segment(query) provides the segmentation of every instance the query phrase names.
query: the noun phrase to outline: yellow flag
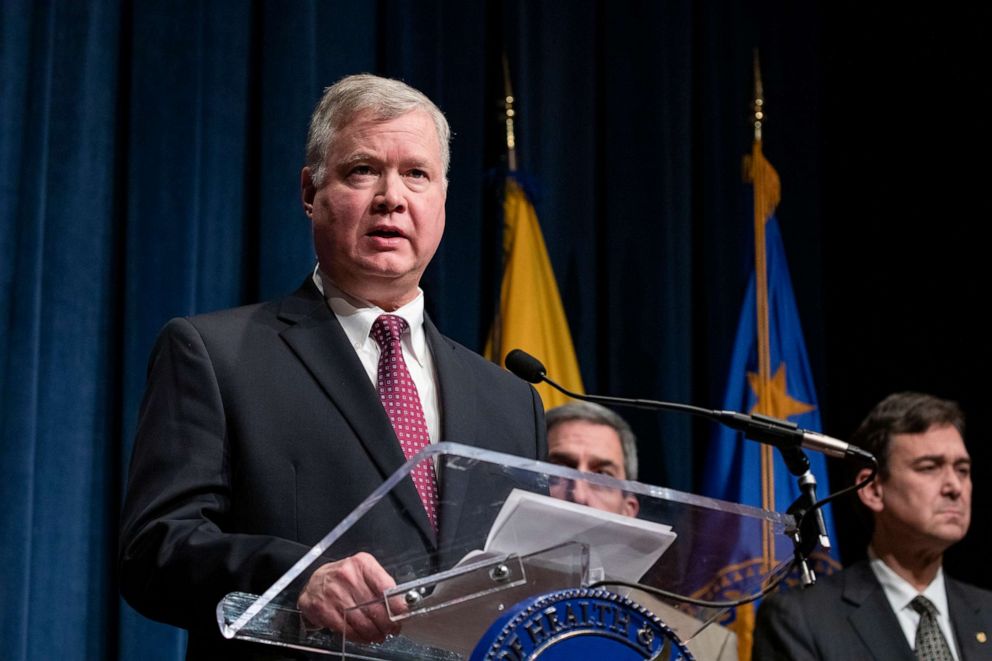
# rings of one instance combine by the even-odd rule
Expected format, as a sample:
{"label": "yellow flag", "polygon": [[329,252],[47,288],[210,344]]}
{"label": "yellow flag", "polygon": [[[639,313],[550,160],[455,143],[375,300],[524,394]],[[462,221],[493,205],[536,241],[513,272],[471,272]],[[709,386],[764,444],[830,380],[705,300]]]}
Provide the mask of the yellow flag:
{"label": "yellow flag", "polygon": [[[541,360],[547,369],[548,376],[570,390],[584,392],[574,348],[556,281],[534,208],[517,182],[511,178],[507,180],[504,202],[504,271],[501,286],[499,312],[485,350],[486,357],[502,365],[505,354],[517,347]],[[536,386],[546,409],[568,402],[566,396],[543,383]]]}

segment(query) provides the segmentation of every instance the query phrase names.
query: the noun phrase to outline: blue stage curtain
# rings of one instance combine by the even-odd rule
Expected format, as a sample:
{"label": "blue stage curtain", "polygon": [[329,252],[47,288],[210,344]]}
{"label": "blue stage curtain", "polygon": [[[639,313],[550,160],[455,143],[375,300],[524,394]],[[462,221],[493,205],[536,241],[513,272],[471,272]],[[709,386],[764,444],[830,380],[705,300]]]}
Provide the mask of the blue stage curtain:
{"label": "blue stage curtain", "polygon": [[[501,54],[508,54],[517,99],[519,156],[529,172],[540,173],[534,197],[588,391],[717,405],[747,275],[747,201],[739,198],[739,157],[748,147],[752,47],[761,47],[769,114],[764,144],[787,186],[787,246],[815,374],[823,371],[824,299],[842,312],[849,299],[821,291],[830,271],[818,238],[842,234],[826,228],[824,153],[830,153],[820,103],[828,63],[837,77],[859,72],[842,51],[851,41],[823,37],[858,25],[840,7],[823,23],[821,6],[784,2],[537,2],[530,0],[377,0],[3,0],[0,4],[0,536],[0,641],[5,659],[179,659],[185,646],[182,632],[136,615],[118,596],[116,557],[118,516],[148,353],[158,330],[169,318],[261,300],[291,291],[313,267],[314,257],[298,191],[308,117],[323,88],[347,73],[367,71],[405,79],[439,102],[454,130],[445,240],[423,283],[431,316],[454,339],[481,350],[498,287],[500,118]],[[626,412],[639,436],[643,481],[692,490],[704,459],[699,449],[708,432],[676,416]],[[831,400],[851,405],[832,419],[859,417],[873,402],[840,378],[820,391],[828,433]],[[881,9],[865,24],[860,52],[888,25]],[[881,222],[877,205],[843,223]],[[985,218],[988,196],[957,218]],[[836,350],[831,365],[843,377],[844,364]],[[882,339],[859,354],[883,351]],[[848,246],[849,231],[830,245]],[[900,52],[918,52],[909,37]],[[954,202],[946,187],[940,203]]]}

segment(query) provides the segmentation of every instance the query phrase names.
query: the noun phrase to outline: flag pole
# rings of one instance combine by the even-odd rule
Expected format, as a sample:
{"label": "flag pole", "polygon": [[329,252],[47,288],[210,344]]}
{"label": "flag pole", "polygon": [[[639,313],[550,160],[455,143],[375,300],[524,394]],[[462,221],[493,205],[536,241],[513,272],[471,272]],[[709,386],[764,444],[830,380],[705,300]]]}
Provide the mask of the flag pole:
{"label": "flag pole", "polygon": [[[511,175],[517,171],[517,163],[515,145],[515,111],[508,57],[505,50],[502,55],[503,89],[504,93],[503,100],[507,162],[507,170]],[[502,305],[501,296],[498,296],[495,302],[491,334],[490,339],[492,350],[492,359],[499,364],[504,354],[502,326]],[[507,247],[505,223],[504,219],[501,241],[503,245],[500,273],[505,273],[507,254]]]}
{"label": "flag pole", "polygon": [[515,115],[514,102],[509,69],[508,58],[504,50],[502,59],[503,69],[504,94],[505,136],[507,152],[507,163],[508,171],[512,173],[517,171],[517,164],[515,146],[515,134],[514,119]]}
{"label": "flag pole", "polygon": [[[534,205],[519,180],[515,133],[516,112],[508,58],[503,52],[503,116],[507,154],[507,171],[504,184],[503,209],[503,265],[499,300],[484,354],[491,360],[502,365],[505,352],[516,347],[539,355],[569,389],[584,393],[581,374],[557,282]],[[567,397],[544,384],[538,384],[537,388],[546,409],[567,401]]]}
{"label": "flag pole", "polygon": [[[774,416],[774,411],[765,410],[771,400],[769,390],[771,379],[767,256],[765,227],[777,201],[769,193],[768,174],[762,150],[762,129],[765,119],[763,89],[758,50],[754,49],[753,59],[754,79],[753,119],[754,135],[749,171],[753,192],[753,212],[755,251],[756,319],[758,364],[758,380],[756,412]],[[772,446],[762,445],[761,451],[762,507],[774,511],[776,506],[774,487],[774,455]],[[763,556],[766,572],[776,565],[774,537],[769,525],[763,533]]]}

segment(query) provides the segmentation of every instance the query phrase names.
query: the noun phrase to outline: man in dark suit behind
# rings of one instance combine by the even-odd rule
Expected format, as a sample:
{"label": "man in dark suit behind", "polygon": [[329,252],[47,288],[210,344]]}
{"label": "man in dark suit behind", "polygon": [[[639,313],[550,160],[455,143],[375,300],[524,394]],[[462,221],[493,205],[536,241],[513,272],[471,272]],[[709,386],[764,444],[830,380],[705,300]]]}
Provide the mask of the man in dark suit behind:
{"label": "man in dark suit behind", "polygon": [[[260,594],[405,462],[414,436],[421,442],[453,441],[537,459],[545,454],[543,406],[532,387],[440,334],[425,315],[420,280],[440,241],[445,223],[449,130],[445,117],[425,95],[398,81],[364,75],[347,77],[326,90],[312,117],[301,183],[302,205],[311,221],[318,265],[296,292],[285,299],[168,322],[150,358],[147,387],[139,419],[123,513],[120,549],[122,594],[143,615],[189,629],[188,658],[246,658],[278,652],[278,648],[224,641],[219,634],[213,609],[231,590]],[[463,532],[466,522],[455,508],[469,492],[462,480],[429,461],[424,480],[407,480],[394,489],[390,507],[377,507],[351,529],[343,552],[304,577],[298,603],[308,622],[345,633],[351,641],[379,641],[399,629],[381,608],[342,610],[375,599],[384,590],[423,571],[423,560]],[[383,405],[394,382],[405,392],[415,391],[415,433]]]}
{"label": "man in dark suit behind", "polygon": [[[917,393],[896,393],[877,404],[855,433],[852,443],[873,453],[879,461],[879,474],[857,494],[871,515],[874,525],[868,559],[822,579],[809,589],[784,592],[765,599],[758,612],[753,649],[754,660],[871,659],[881,660],[948,659],[967,661],[992,658],[992,592],[964,584],[944,574],[941,561],[945,550],[964,537],[970,524],[972,484],[970,458],[963,441],[964,417],[956,403]],[[855,477],[859,483],[869,475],[866,468]]]}
{"label": "man in dark suit behind", "polygon": [[[548,462],[585,472],[603,474],[618,479],[636,481],[638,473],[637,439],[630,425],[617,413],[598,404],[582,401],[563,404],[547,411]],[[622,590],[621,594],[628,596],[648,609],[675,631],[695,658],[708,661],[737,661],[737,636],[721,625],[713,623],[703,628],[703,622],[642,590]],[[640,509],[640,500],[629,492],[601,488],[595,489],[580,481],[567,480],[551,486],[550,493],[553,497],[624,516],[636,517]]]}

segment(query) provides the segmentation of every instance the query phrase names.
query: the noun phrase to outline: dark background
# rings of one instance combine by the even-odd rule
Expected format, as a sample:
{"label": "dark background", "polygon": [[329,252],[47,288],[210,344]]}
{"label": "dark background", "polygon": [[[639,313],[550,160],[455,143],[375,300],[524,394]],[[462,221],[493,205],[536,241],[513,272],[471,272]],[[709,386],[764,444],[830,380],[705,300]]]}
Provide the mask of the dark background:
{"label": "dark background", "polygon": [[[760,48],[767,110],[763,149],[782,177],[781,224],[827,434],[845,438],[875,402],[895,390],[916,389],[959,400],[969,415],[968,439],[975,462],[975,512],[986,512],[989,420],[983,406],[990,358],[984,335],[984,225],[992,215],[988,198],[990,9],[984,6],[885,6],[848,2],[532,2],[525,0],[380,2],[150,1],[42,2],[7,0],[0,5],[0,391],[0,467],[0,637],[6,658],[178,658],[183,642],[171,629],[146,622],[118,600],[114,564],[117,517],[147,356],[158,328],[169,318],[277,296],[292,290],[312,267],[313,256],[297,190],[308,116],[323,87],[349,73],[368,71],[401,78],[426,92],[444,109],[455,132],[446,238],[424,281],[430,312],[449,336],[480,349],[498,282],[499,57],[508,52],[517,97],[519,159],[536,184],[536,203],[589,392],[719,405],[752,249],[749,199],[741,183],[741,156],[749,150],[753,48]],[[642,480],[692,491],[705,470],[707,427],[669,415],[629,414],[641,441]],[[951,574],[992,588],[992,573],[982,561],[979,524],[946,560]],[[839,540],[845,561],[863,552],[863,531],[838,509]]]}

